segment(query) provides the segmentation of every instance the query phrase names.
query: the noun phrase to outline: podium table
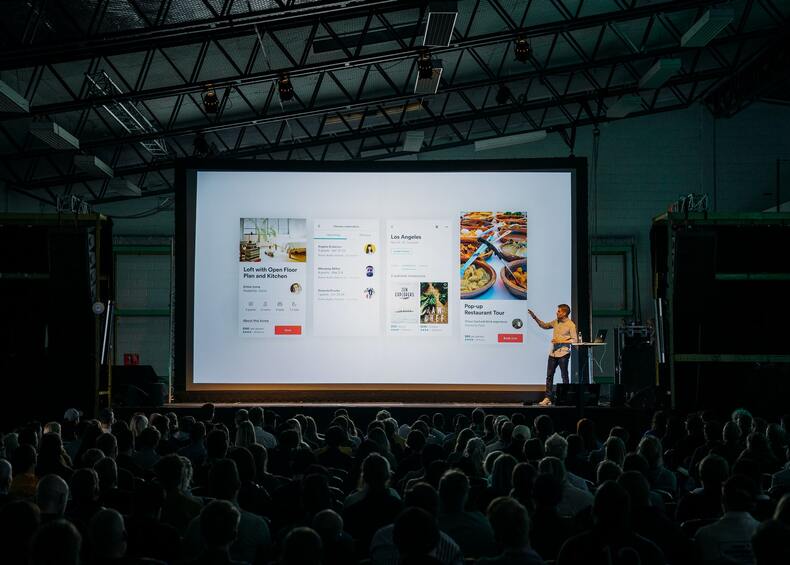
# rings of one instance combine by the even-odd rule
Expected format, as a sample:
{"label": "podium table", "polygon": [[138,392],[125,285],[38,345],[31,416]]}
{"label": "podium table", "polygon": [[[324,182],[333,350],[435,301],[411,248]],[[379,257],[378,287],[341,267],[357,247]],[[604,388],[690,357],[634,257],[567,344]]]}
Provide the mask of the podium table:
{"label": "podium table", "polygon": [[593,383],[593,353],[595,349],[606,345],[606,342],[578,342],[569,344],[571,347],[571,352],[576,349],[577,353],[577,364],[580,355],[586,351],[587,361],[587,377],[586,382],[583,378],[581,371],[579,373],[579,384],[586,383]]}
{"label": "podium table", "polygon": [[578,408],[581,416],[583,412],[585,404],[585,394],[586,388],[584,385],[593,382],[593,375],[594,363],[593,354],[595,349],[606,345],[606,342],[579,342],[570,344],[572,353],[576,351],[577,366],[580,365],[579,360],[581,355],[586,351],[587,363],[587,369],[586,380],[583,376],[582,371],[578,370],[578,382],[576,383],[579,388],[578,401]]}

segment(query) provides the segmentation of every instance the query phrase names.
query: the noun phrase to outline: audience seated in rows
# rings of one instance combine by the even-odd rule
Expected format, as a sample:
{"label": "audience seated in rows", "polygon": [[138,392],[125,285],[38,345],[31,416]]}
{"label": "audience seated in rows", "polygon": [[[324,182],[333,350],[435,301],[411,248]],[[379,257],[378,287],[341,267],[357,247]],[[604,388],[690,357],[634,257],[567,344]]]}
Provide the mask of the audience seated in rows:
{"label": "audience seated in rows", "polygon": [[478,407],[470,412],[422,414],[412,421],[398,422],[390,410],[380,410],[370,422],[360,422],[353,409],[340,408],[321,425],[309,414],[296,413],[285,420],[268,407],[241,408],[224,421],[210,404],[190,414],[136,413],[124,419],[108,408],[92,421],[76,409],[67,409],[60,421],[26,422],[0,436],[0,563],[7,564],[141,565],[173,564],[327,565],[484,564],[633,564],[774,565],[790,563],[790,455],[787,432],[790,416],[770,421],[740,408],[731,414],[656,412],[648,429],[621,425],[602,430],[590,417],[565,430],[547,411],[531,421],[529,412],[495,414]]}

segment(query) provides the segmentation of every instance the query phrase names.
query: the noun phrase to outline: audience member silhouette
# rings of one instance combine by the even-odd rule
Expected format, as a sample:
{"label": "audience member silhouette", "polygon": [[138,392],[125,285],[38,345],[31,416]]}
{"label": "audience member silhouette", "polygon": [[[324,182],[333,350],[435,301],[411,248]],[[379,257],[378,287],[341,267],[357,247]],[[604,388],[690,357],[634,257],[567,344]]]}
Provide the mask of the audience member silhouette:
{"label": "audience member silhouette", "polygon": [[439,506],[438,525],[441,531],[450,536],[461,549],[465,557],[473,557],[492,556],[496,554],[496,545],[492,528],[486,516],[478,511],[467,511],[466,507],[468,500],[470,487],[469,480],[465,474],[459,471],[450,470],[441,478],[439,489]]}
{"label": "audience member silhouette", "polygon": [[30,553],[29,565],[79,565],[82,548],[82,536],[72,523],[62,518],[42,525],[33,538]]}
{"label": "audience member silhouette", "polygon": [[628,493],[622,486],[610,481],[600,486],[596,493],[592,510],[594,522],[592,529],[572,537],[562,546],[557,559],[557,565],[598,565],[608,564],[615,565],[637,563],[644,565],[658,565],[666,563],[663,553],[654,543],[633,532],[631,525],[630,500]]}
{"label": "audience member silhouette", "polygon": [[501,552],[499,556],[489,558],[484,557],[476,562],[480,565],[543,565],[543,560],[530,546],[529,536],[530,520],[527,511],[520,503],[509,497],[499,497],[492,501],[487,512],[488,518],[493,528],[498,545]]}
{"label": "audience member silhouette", "polygon": [[231,559],[230,548],[237,538],[241,515],[231,502],[224,500],[213,500],[202,509],[200,515],[200,535],[203,545],[203,550],[197,558],[188,562],[188,565],[246,565],[247,562]]}

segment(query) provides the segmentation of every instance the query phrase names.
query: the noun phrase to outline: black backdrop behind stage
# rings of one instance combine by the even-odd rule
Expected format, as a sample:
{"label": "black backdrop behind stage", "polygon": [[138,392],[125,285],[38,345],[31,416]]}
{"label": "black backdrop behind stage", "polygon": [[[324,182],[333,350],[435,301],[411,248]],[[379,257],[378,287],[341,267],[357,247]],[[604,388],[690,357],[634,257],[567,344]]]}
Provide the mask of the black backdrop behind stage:
{"label": "black backdrop behind stage", "polygon": [[711,214],[692,214],[687,219],[678,213],[655,221],[651,234],[654,265],[659,294],[664,300],[672,298],[671,325],[664,329],[674,340],[670,351],[668,338],[664,341],[667,358],[666,372],[673,367],[676,407],[682,410],[709,408],[728,410],[742,405],[764,415],[788,412],[787,399],[790,394],[790,364],[787,353],[790,349],[786,328],[790,313],[790,265],[785,257],[790,244],[790,214],[773,213],[757,214]]}
{"label": "black backdrop behind stage", "polygon": [[4,215],[0,220],[0,292],[0,374],[3,378],[4,392],[0,396],[0,430],[33,417],[62,418],[65,407],[73,406],[91,414],[95,400],[96,319],[91,309],[92,302],[112,288],[110,273],[97,271],[96,251],[107,254],[98,262],[111,266],[111,229],[108,221],[103,219],[99,237],[103,240],[97,248],[97,223],[94,216],[77,221],[72,217],[42,216],[22,218]]}

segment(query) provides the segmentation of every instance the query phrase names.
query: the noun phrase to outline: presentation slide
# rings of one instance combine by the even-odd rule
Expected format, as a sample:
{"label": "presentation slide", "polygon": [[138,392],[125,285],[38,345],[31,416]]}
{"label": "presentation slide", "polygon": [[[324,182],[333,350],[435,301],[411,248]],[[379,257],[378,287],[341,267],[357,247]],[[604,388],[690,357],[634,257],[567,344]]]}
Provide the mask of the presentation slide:
{"label": "presentation slide", "polygon": [[526,312],[530,308],[546,321],[552,320],[557,304],[574,302],[573,180],[571,171],[389,172],[196,171],[188,186],[194,206],[187,211],[194,252],[187,263],[192,289],[190,340],[191,388],[207,385],[493,385],[543,385],[551,332],[540,329]]}

